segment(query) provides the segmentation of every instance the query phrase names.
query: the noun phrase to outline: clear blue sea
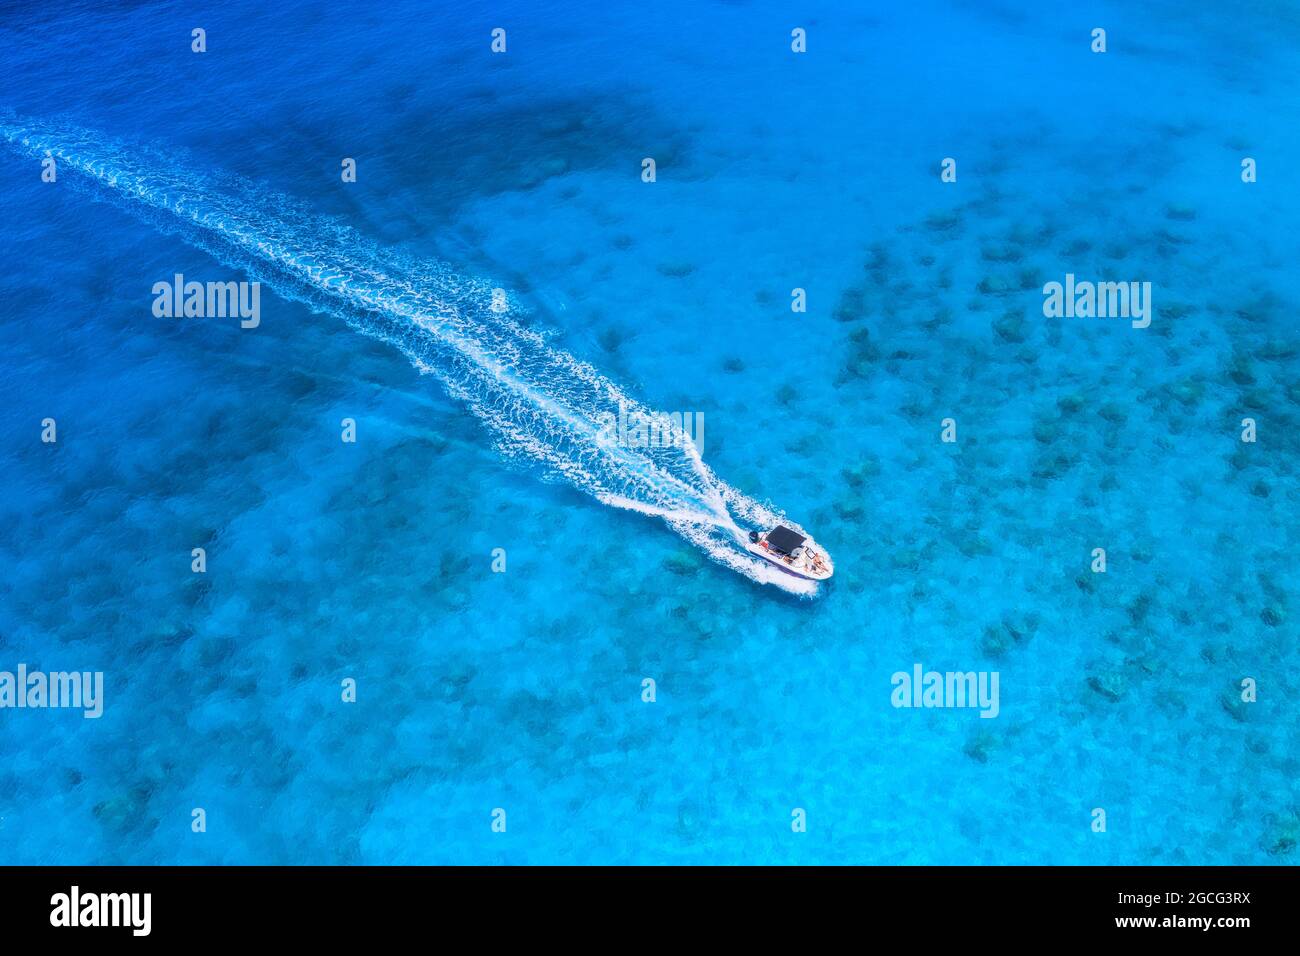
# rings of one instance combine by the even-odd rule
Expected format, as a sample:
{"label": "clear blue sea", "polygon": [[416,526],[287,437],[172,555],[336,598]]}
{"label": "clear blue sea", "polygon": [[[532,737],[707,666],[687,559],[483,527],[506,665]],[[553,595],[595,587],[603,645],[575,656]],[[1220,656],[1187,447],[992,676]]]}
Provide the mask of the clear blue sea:
{"label": "clear blue sea", "polygon": [[[1300,6],[1292,2],[796,2],[228,3],[5,4],[0,23],[0,670],[103,671],[105,713],[0,708],[0,863],[903,864],[1294,864],[1300,856],[1300,483],[1300,241],[1292,158],[1300,153]],[[833,555],[836,576],[816,590],[750,567],[720,531],[681,518],[722,504],[733,515],[789,517]],[[621,395],[654,409],[704,414],[703,467],[592,450],[571,416],[616,409]],[[914,666],[1000,674],[1000,714],[891,706],[891,675]],[[1043,317],[1043,284],[1065,278],[1152,283],[1153,321]],[[196,281],[261,281],[261,322],[154,316],[152,286],[177,274]],[[484,308],[493,288],[508,290],[505,315]],[[44,149],[57,157],[57,181],[41,181]]]}

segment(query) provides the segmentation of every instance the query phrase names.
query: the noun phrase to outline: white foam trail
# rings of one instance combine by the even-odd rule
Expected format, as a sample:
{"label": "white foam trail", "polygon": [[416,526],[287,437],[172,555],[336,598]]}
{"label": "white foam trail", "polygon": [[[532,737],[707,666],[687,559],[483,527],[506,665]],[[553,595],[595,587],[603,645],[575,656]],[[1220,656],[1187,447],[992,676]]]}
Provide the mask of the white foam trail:
{"label": "white foam trail", "polygon": [[61,176],[74,171],[100,197],[114,201],[165,230],[175,232],[225,262],[247,269],[284,295],[343,318],[354,328],[399,347],[421,371],[432,374],[490,428],[502,453],[539,464],[605,504],[658,517],[716,561],[756,580],[804,595],[816,594],[817,583],[793,577],[747,553],[736,517],[755,527],[799,526],[719,480],[678,426],[671,426],[662,447],[628,447],[600,438],[605,417],[625,408],[628,416],[652,414],[589,364],[547,344],[541,334],[518,323],[519,305],[511,300],[506,314],[492,311],[493,285],[482,279],[458,274],[445,264],[382,249],[336,221],[310,214],[286,198],[233,177],[199,172],[152,148],[125,144],[76,126],[22,120],[0,115],[0,139],[35,157],[53,156]]}

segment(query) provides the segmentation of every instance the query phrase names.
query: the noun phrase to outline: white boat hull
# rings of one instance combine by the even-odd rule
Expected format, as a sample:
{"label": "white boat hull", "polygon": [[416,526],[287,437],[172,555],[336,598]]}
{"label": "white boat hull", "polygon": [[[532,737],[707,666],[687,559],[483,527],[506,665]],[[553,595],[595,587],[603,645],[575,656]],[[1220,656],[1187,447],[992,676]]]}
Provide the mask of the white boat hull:
{"label": "white boat hull", "polygon": [[[828,555],[809,538],[803,544],[804,554],[798,559],[780,553],[765,547],[762,541],[758,543],[744,542],[749,552],[792,575],[809,580],[820,581],[829,579],[834,573],[833,566]],[[816,555],[818,560],[814,561],[812,555]]]}

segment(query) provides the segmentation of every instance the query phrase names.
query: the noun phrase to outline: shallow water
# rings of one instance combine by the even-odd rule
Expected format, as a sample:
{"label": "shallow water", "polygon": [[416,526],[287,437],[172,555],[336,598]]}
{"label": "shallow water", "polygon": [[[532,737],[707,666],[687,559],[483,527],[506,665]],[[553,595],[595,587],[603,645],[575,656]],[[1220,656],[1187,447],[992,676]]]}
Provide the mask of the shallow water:
{"label": "shallow water", "polygon": [[[1293,863],[1297,852],[1295,619],[1300,373],[1292,228],[1298,206],[1282,167],[1296,145],[1296,15],[1288,8],[1089,4],[1065,14],[1014,4],[937,3],[848,15],[834,5],[676,4],[645,10],[520,5],[481,12],[295,4],[267,13],[237,2],[199,15],[160,6],[82,6],[44,21],[0,18],[0,101],[8,128],[97,131],[98,154],[213,191],[237,220],[265,237],[280,201],[349,229],[333,257],[419,269],[438,259],[480,288],[508,287],[525,326],[651,408],[705,413],[704,459],[720,481],[808,527],[836,558],[836,579],[811,600],[748,579],[653,518],[606,506],[520,453],[391,336],[359,335],[357,318],[118,196],[65,163],[51,186],[30,151],[5,149],[0,404],[0,666],[105,671],[105,714],[0,710],[0,860],[7,862],[544,862]],[[151,286],[178,273],[200,281],[250,278],[263,277],[262,324],[153,318]],[[891,675],[913,666],[1000,672],[1001,714],[891,708]],[[1042,284],[1065,276],[1153,283],[1153,323],[1042,317]],[[492,27],[508,28],[508,53],[488,53]],[[340,156],[357,157],[358,182],[339,182]],[[1108,53],[1089,53],[1089,30],[1107,27]],[[789,52],[791,27],[808,29],[808,54]],[[958,158],[958,183],[939,182],[942,157]],[[188,51],[193,26],[208,30],[209,53]],[[1241,157],[1259,160],[1259,182],[1240,182]],[[324,239],[295,219],[295,249]],[[190,573],[190,548],[207,548],[208,572]],[[39,442],[42,418],[58,420],[58,444]],[[1259,421],[1259,442],[1239,441],[1241,418]],[[640,182],[642,157],[657,158],[658,182]],[[808,290],[807,314],[789,311],[793,287]],[[1258,680],[1257,703],[1237,700],[1245,676]],[[343,417],[358,421],[356,444],[338,440]],[[191,833],[191,808],[207,810],[207,833]],[[1093,548],[1107,549],[1106,574],[1088,570]],[[808,833],[791,833],[793,807],[807,810]],[[344,678],[357,680],[357,703],[339,701]],[[945,417],[957,421],[957,443],[939,441]]]}

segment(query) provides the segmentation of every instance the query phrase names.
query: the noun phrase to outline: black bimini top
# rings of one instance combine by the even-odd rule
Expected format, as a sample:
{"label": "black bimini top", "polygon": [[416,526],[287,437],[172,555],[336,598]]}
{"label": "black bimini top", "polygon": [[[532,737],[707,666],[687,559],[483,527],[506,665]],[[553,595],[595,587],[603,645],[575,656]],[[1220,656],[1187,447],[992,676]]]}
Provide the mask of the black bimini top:
{"label": "black bimini top", "polygon": [[766,540],[771,548],[782,554],[790,554],[806,540],[805,536],[783,526],[777,526],[768,533]]}

